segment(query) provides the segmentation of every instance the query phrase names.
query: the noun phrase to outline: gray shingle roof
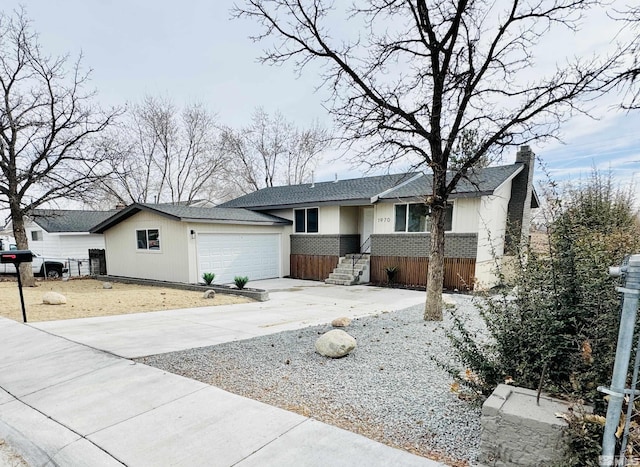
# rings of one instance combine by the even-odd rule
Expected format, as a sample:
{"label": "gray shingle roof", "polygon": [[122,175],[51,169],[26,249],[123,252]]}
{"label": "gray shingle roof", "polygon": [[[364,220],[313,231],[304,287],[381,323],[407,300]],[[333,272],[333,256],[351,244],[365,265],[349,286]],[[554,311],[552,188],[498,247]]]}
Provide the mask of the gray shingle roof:
{"label": "gray shingle roof", "polygon": [[[523,168],[523,164],[513,164],[511,165],[490,167],[467,173],[467,177],[460,180],[452,194],[451,198],[461,197],[480,196],[491,194],[503,183]],[[431,174],[426,174],[421,177],[403,185],[381,196],[380,199],[398,199],[424,196],[432,193],[432,179]],[[449,173],[447,179],[450,180],[452,176]]]}
{"label": "gray shingle roof", "polygon": [[212,208],[196,207],[187,206],[180,204],[176,205],[166,204],[149,204],[135,203],[118,212],[93,228],[91,232],[101,233],[115,225],[141,211],[151,212],[180,221],[185,221],[229,223],[262,225],[286,225],[291,224],[291,221],[275,216],[271,215],[238,208],[229,209],[216,207]]}
{"label": "gray shingle roof", "polygon": [[102,222],[117,212],[117,210],[103,211],[73,210],[36,209],[31,212],[29,217],[36,223],[46,231],[50,233],[75,232],[89,232],[91,228]]}
{"label": "gray shingle roof", "polygon": [[[430,194],[432,189],[432,174],[406,173],[400,174],[379,176],[319,183],[265,188],[222,204],[220,208],[239,207],[257,210],[283,208],[313,204],[339,204],[343,205],[369,203],[372,197],[380,195],[379,199],[413,198]],[[492,193],[499,186],[521,169],[523,164],[508,165],[481,169],[468,176],[469,180],[462,179],[451,197],[470,196],[480,196]]]}
{"label": "gray shingle roof", "polygon": [[225,208],[237,207],[252,209],[282,208],[291,206],[315,203],[354,204],[364,201],[369,202],[370,198],[410,179],[416,173],[406,173],[353,179],[339,180],[335,182],[317,182],[313,184],[307,184],[264,188],[260,190],[222,204],[218,207]]}

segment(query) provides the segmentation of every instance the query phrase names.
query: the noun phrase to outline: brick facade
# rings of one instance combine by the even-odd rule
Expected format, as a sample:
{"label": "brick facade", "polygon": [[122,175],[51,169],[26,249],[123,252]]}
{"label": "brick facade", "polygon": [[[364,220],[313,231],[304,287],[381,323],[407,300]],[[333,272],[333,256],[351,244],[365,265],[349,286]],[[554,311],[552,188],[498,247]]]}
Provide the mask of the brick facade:
{"label": "brick facade", "polygon": [[[371,236],[371,256],[423,257],[429,257],[430,241],[430,234],[376,234]],[[475,233],[449,233],[445,235],[445,258],[476,258],[477,253],[478,235]]]}
{"label": "brick facade", "polygon": [[524,165],[524,169],[513,179],[512,184],[511,196],[508,204],[507,221],[507,231],[505,244],[507,252],[513,253],[521,238],[528,238],[529,229],[531,218],[531,204],[533,184],[533,176],[535,160],[535,155],[528,146],[522,146],[516,156],[516,163],[520,163]]}
{"label": "brick facade", "polygon": [[291,255],[313,255],[344,256],[349,253],[354,253],[359,251],[360,243],[360,235],[312,235],[307,234],[303,235],[291,235],[290,239],[291,243]]}

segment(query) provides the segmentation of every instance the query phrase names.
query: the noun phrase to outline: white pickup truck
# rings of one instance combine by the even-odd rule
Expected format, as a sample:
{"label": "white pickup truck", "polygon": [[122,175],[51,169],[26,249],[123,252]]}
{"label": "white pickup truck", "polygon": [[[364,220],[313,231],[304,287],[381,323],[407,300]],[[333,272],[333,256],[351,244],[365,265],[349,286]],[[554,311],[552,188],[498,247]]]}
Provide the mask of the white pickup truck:
{"label": "white pickup truck", "polygon": [[[36,253],[33,253],[33,259],[31,265],[34,276],[45,276],[51,278],[58,278],[68,271],[68,264],[66,260],[57,258],[44,258]],[[16,268],[14,264],[10,263],[0,263],[0,274],[16,274]],[[4,240],[0,239],[0,250],[4,251],[17,249],[15,244],[8,243]]]}

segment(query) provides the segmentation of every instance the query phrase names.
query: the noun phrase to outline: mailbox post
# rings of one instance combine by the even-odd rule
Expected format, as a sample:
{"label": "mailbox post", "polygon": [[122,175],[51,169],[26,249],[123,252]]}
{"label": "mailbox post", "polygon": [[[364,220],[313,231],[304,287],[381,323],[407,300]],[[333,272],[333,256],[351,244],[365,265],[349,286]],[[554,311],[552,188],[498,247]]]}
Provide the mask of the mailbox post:
{"label": "mailbox post", "polygon": [[18,281],[19,292],[22,310],[23,322],[26,323],[27,321],[23,295],[21,278],[19,268],[20,263],[31,263],[33,259],[33,253],[29,250],[10,250],[8,251],[0,251],[0,263],[10,263],[15,265]]}

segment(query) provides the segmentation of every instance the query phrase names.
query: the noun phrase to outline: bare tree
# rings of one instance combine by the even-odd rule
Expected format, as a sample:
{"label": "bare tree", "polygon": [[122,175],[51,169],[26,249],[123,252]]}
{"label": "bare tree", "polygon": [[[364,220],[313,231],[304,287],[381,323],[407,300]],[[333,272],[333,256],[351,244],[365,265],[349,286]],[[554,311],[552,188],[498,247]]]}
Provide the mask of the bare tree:
{"label": "bare tree", "polygon": [[613,77],[612,82],[615,85],[621,85],[625,92],[625,96],[623,98],[622,107],[627,110],[636,109],[640,109],[640,88],[638,85],[640,82],[640,6],[634,6],[622,11],[615,12],[615,18],[624,23],[624,28],[628,29],[632,39],[626,44],[622,46],[622,57],[626,59],[626,65]]}
{"label": "bare tree", "polygon": [[222,142],[225,153],[231,157],[228,173],[240,192],[245,194],[266,187],[287,184],[287,185],[304,183],[309,179],[319,160],[320,154],[330,145],[330,137],[328,131],[316,123],[302,130],[286,120],[279,112],[271,116],[261,108],[257,108],[253,113],[250,125],[239,130],[224,128],[222,136]]}
{"label": "bare tree", "polygon": [[191,104],[180,110],[168,99],[146,97],[138,104],[132,106],[126,118],[103,138],[99,145],[101,150],[112,155],[112,176],[104,179],[101,186],[104,194],[109,200],[126,204],[133,202],[189,202],[210,196],[211,187],[221,175],[226,161],[219,147],[219,136],[214,116],[200,104]]}
{"label": "bare tree", "polygon": [[[14,235],[18,249],[28,249],[28,241],[24,225],[24,216],[33,209],[45,203],[61,199],[82,198],[106,172],[103,153],[92,151],[89,144],[95,135],[103,131],[117,114],[117,109],[105,114],[92,104],[93,92],[85,91],[89,73],[81,69],[80,58],[70,64],[67,56],[51,57],[42,51],[23,9],[10,15],[0,12],[0,169],[4,177],[0,180],[0,203],[9,207]],[[25,285],[34,285],[30,264],[23,264],[19,269]]]}
{"label": "bare tree", "polygon": [[[327,105],[342,130],[341,141],[358,153],[362,162],[369,165],[390,164],[401,159],[433,172],[433,192],[424,194],[432,214],[430,252],[425,319],[442,319],[442,294],[444,251],[444,224],[447,199],[458,183],[476,163],[507,148],[555,135],[562,121],[577,109],[577,99],[601,85],[597,81],[610,63],[594,57],[569,63],[548,74],[535,73],[535,46],[551,27],[557,26],[577,30],[582,14],[598,0],[505,0],[497,3],[468,0],[370,0],[361,2],[347,11],[340,4],[321,0],[247,0],[233,10],[236,17],[253,19],[263,27],[254,40],[268,40],[271,45],[260,59],[267,64],[293,63],[300,74],[312,61],[320,65],[322,83],[330,93]],[[452,165],[452,156],[463,144],[460,139],[475,133],[476,144]],[[348,21],[348,26],[336,23],[341,19]]]}

